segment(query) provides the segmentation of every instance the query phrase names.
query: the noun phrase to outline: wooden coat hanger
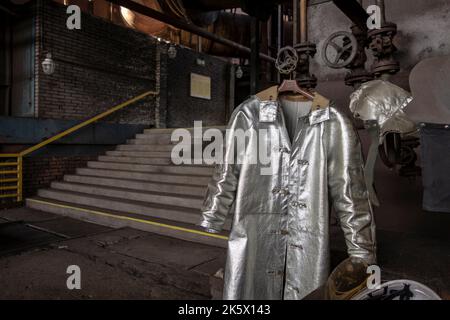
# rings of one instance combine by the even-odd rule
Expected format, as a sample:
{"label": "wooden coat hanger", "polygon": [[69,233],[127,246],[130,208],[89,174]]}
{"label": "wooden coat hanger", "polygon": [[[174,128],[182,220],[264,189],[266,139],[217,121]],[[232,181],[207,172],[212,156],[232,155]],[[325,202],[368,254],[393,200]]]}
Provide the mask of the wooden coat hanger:
{"label": "wooden coat hanger", "polygon": [[284,80],[280,86],[279,85],[278,92],[280,93],[287,92],[291,92],[295,93],[300,94],[305,97],[310,101],[314,100],[315,96],[315,95],[301,88],[298,84],[296,80],[292,79],[288,80]]}
{"label": "wooden coat hanger", "polygon": [[293,73],[297,66],[299,59],[298,55],[295,49],[291,46],[287,46],[281,49],[280,49],[277,55],[277,59],[275,65],[280,74],[285,74],[290,76],[290,80],[284,80],[278,89],[278,93],[287,92],[291,92],[299,94],[305,97],[309,100],[314,100],[314,95],[307,91],[299,87],[297,81],[293,79]]}
{"label": "wooden coat hanger", "polygon": [[273,86],[258,93],[255,95],[262,101],[277,100],[279,93],[292,92],[303,96],[313,102],[312,109],[316,110],[325,108],[329,105],[330,101],[316,92],[312,93],[300,87],[296,80],[292,79],[292,73],[297,66],[298,58],[296,51],[291,47],[288,46],[283,48],[279,51],[277,56],[276,67],[280,73],[290,75],[291,79],[285,79],[279,87]]}

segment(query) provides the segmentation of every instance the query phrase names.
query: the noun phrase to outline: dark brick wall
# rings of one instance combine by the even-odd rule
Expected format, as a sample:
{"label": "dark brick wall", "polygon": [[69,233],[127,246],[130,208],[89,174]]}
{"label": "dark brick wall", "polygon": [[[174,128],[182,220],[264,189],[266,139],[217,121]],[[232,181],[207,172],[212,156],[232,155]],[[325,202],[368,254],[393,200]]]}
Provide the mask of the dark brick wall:
{"label": "dark brick wall", "polygon": [[[106,121],[133,124],[145,124],[150,126],[173,127],[192,126],[193,120],[203,120],[205,125],[217,125],[225,123],[228,88],[228,63],[224,60],[195,52],[186,48],[177,47],[177,55],[175,59],[167,58],[167,44],[145,34],[112,23],[82,12],[81,30],[69,30],[66,26],[66,7],[51,1],[44,1],[43,7],[38,9],[36,24],[37,45],[36,56],[36,113],[39,118],[68,119],[84,119],[99,113],[116,104],[147,90],[161,89],[161,97],[150,97],[107,118]],[[212,90],[212,100],[207,100],[190,97],[190,72],[211,76]],[[47,52],[51,53],[56,65],[55,73],[51,75],[44,75],[40,65]],[[205,66],[196,65],[198,56],[205,60]]]}
{"label": "dark brick wall", "polygon": [[[67,13],[65,7],[50,1],[46,1],[43,7],[38,9],[38,20],[42,22],[36,25],[43,30],[37,30],[36,34],[41,36],[37,52],[37,61],[43,62],[46,52],[50,52],[56,63],[55,73],[51,75],[43,74],[41,66],[37,65],[37,102],[38,107],[37,114],[40,118],[67,119],[84,119],[92,116],[134,96],[148,90],[154,90],[156,85],[156,42],[154,38],[127,28],[121,27],[87,14],[82,14],[81,30],[69,30],[66,26]],[[107,118],[107,121],[132,124],[144,124],[154,126],[155,108],[156,98],[150,97]]]}
{"label": "dark brick wall", "polygon": [[[161,65],[167,65],[167,69],[166,74],[163,74],[164,70],[161,70],[161,83],[166,76],[165,92],[161,91],[161,93],[166,95],[167,103],[167,110],[166,117],[167,127],[193,127],[193,120],[202,120],[204,126],[221,125],[226,124],[226,112],[228,97],[228,75],[229,65],[226,61],[212,56],[204,55],[188,49],[177,47],[177,54],[175,59],[170,59],[167,55],[167,47],[161,58]],[[190,95],[190,73],[195,73],[211,77],[211,100],[192,97]],[[205,60],[205,66],[196,65],[196,59],[200,57]]]}
{"label": "dark brick wall", "polygon": [[23,187],[24,197],[35,195],[38,189],[49,187],[52,181],[61,180],[64,175],[75,173],[76,168],[82,167],[86,166],[87,161],[95,160],[97,156],[89,155],[81,155],[77,156],[44,156],[24,158],[23,169]]}

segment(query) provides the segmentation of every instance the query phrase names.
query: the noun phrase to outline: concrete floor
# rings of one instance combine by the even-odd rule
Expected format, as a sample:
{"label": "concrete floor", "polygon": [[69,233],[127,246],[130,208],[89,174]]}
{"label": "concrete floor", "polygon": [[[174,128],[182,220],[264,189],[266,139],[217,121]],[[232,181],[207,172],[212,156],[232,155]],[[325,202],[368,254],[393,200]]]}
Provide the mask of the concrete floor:
{"label": "concrete floor", "polygon": [[[0,211],[0,218],[4,224],[8,220],[22,220],[58,235],[59,239],[53,239],[50,243],[38,244],[33,247],[28,245],[24,251],[10,252],[0,257],[0,299],[210,299],[209,275],[215,273],[224,263],[225,249],[196,244],[127,228],[123,229],[113,229],[67,218],[24,208],[10,210]],[[78,265],[81,270],[81,290],[68,290],[66,284],[67,277],[66,270],[69,265]],[[0,239],[3,232],[0,223]]]}
{"label": "concrete floor", "polygon": [[[128,228],[120,229],[113,229],[25,208],[0,211],[0,289],[0,299],[211,299],[211,276],[225,263],[225,249],[218,248],[170,238]],[[450,241],[446,238],[433,238],[413,235],[378,232],[379,260],[383,280],[406,278],[422,282],[434,289],[444,298],[450,299]],[[344,240],[338,229],[333,229],[332,238],[332,264],[335,265],[346,257]],[[68,276],[66,270],[69,265],[78,265],[81,269],[81,290],[68,290],[66,284]],[[213,289],[217,289],[217,281],[213,279]],[[22,221],[12,225],[11,221]]]}

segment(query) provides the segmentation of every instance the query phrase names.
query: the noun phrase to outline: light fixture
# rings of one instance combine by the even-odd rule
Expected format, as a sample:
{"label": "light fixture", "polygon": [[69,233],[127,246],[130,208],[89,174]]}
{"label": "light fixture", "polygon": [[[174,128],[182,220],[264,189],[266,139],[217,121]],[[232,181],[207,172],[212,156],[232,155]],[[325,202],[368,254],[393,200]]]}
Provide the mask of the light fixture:
{"label": "light fixture", "polygon": [[243,76],[243,71],[240,65],[237,68],[235,73],[236,77],[236,78],[241,79]]}
{"label": "light fixture", "polygon": [[196,59],[196,63],[199,67],[200,66],[204,67],[206,63],[204,59],[202,58],[198,58]]}
{"label": "light fixture", "polygon": [[170,59],[174,59],[175,58],[177,54],[177,50],[175,46],[172,43],[169,47],[167,52]]}
{"label": "light fixture", "polygon": [[46,56],[46,57],[42,63],[43,72],[48,75],[50,75],[54,73],[55,68],[55,64],[52,58],[52,57],[51,53],[47,53]]}

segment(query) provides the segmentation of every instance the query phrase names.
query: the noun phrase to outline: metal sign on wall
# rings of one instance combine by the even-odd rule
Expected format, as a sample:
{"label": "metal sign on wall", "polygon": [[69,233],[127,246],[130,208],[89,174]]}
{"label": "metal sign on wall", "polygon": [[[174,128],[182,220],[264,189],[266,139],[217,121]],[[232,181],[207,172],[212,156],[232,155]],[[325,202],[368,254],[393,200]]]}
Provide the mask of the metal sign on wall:
{"label": "metal sign on wall", "polygon": [[211,78],[207,76],[201,75],[195,73],[191,73],[190,76],[191,76],[190,87],[190,96],[200,98],[204,99],[211,100]]}

